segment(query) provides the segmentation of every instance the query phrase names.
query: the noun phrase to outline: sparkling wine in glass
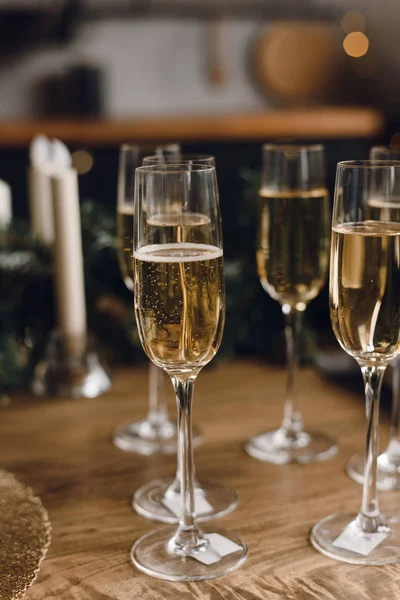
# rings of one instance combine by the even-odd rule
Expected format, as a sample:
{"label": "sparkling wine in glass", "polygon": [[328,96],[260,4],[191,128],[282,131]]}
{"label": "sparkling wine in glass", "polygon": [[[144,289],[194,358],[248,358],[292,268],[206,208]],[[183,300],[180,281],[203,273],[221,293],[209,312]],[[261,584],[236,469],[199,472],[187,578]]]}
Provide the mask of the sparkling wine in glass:
{"label": "sparkling wine in glass", "polygon": [[[166,240],[182,243],[210,244],[212,240],[210,215],[199,212],[188,212],[183,209],[182,199],[178,188],[177,199],[172,194],[168,201],[160,205],[160,210],[154,214],[149,214],[146,223],[153,243],[162,243]],[[178,464],[175,479],[168,478],[151,481],[137,490],[133,498],[133,507],[138,513],[147,518],[167,523],[177,523],[179,519],[181,487],[179,459],[178,453]],[[210,520],[228,514],[237,506],[238,500],[234,490],[215,482],[207,481],[199,482],[193,473],[195,496],[195,509],[199,521]],[[215,166],[215,158],[210,155],[194,155],[180,154],[179,159],[179,165],[206,165]],[[176,158],[164,153],[143,158],[143,165],[172,164],[177,162]]]}
{"label": "sparkling wine in glass", "polygon": [[332,226],[330,277],[330,309],[333,331],[342,348],[359,362],[364,380],[367,424],[365,462],[361,507],[358,514],[336,514],[325,518],[315,525],[311,534],[311,541],[317,549],[331,558],[355,564],[385,564],[400,562],[400,521],[392,518],[388,524],[380,513],[377,494],[377,460],[379,448],[379,404],[382,381],[387,365],[400,354],[400,222],[388,210],[371,214],[370,199],[379,197],[389,207],[395,197],[400,181],[400,161],[348,161],[339,163],[337,171]]}
{"label": "sparkling wine in glass", "polygon": [[[113,433],[114,444],[121,449],[147,455],[160,452],[165,453],[174,453],[177,448],[177,434],[176,425],[169,419],[166,404],[163,397],[164,383],[164,376],[162,371],[150,363],[149,374],[149,410],[147,416],[144,420],[119,426]],[[143,158],[149,154],[159,157],[171,157],[176,159],[180,154],[180,146],[176,144],[156,147],[124,144],[120,150],[118,180],[117,207],[117,233],[118,257],[120,268],[125,284],[129,290],[133,291],[133,213],[135,169],[142,164]],[[200,436],[196,432],[195,439],[199,442]]]}
{"label": "sparkling wine in glass", "polygon": [[[400,490],[400,359],[395,359],[392,364],[392,406],[389,443],[385,450],[378,457],[377,486],[381,490]],[[372,218],[377,217],[396,222],[400,222],[400,187],[397,193],[393,195],[390,204],[378,194],[369,197],[369,211]],[[361,484],[363,483],[365,463],[365,457],[362,452],[351,457],[347,463],[346,468],[347,472],[352,479]],[[370,149],[370,160],[400,160],[400,148],[396,147],[375,146]]]}
{"label": "sparkling wine in glass", "polygon": [[[234,570],[242,564],[247,554],[246,546],[236,535],[223,531],[202,531],[197,524],[192,443],[192,403],[195,381],[202,368],[212,360],[219,348],[223,332],[225,313],[225,297],[221,225],[215,167],[206,165],[178,164],[142,166],[136,171],[134,226],[135,289],[134,293],[136,318],[141,341],[147,356],[170,376],[176,395],[178,412],[179,462],[181,487],[179,524],[177,528],[158,529],[140,538],[132,547],[131,556],[134,563],[139,569],[152,576],[173,581],[191,581],[214,578]],[[191,214],[207,216],[209,231],[207,243],[189,240],[177,241],[176,234],[167,227],[162,236],[149,226],[148,221],[170,209],[182,216],[182,227]]]}
{"label": "sparkling wine in glass", "polygon": [[256,259],[260,282],[267,294],[280,303],[285,320],[285,330],[288,366],[284,417],[280,428],[254,436],[247,441],[246,451],[255,458],[277,464],[283,464],[293,461],[303,463],[330,458],[337,452],[336,442],[324,434],[303,429],[303,422],[294,385],[299,357],[299,340],[302,330],[302,319],[308,303],[318,295],[326,281],[329,255],[329,230],[330,212],[328,191],[325,186],[324,153],[322,145],[303,146],[266,144],[263,149],[263,167],[261,188],[259,194],[259,208]]}

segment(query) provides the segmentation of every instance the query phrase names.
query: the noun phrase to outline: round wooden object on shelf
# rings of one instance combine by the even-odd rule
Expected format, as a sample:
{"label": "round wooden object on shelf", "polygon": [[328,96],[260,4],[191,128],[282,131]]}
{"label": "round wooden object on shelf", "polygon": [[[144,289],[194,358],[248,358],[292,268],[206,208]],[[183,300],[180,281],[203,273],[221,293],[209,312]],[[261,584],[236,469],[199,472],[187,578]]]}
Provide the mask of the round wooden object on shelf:
{"label": "round wooden object on shelf", "polygon": [[331,25],[321,22],[314,22],[288,21],[269,26],[262,30],[255,42],[252,59],[254,71],[257,81],[268,98],[286,105],[301,104],[306,105],[310,104],[327,103],[336,96],[335,82],[343,61],[343,52],[339,36]]}

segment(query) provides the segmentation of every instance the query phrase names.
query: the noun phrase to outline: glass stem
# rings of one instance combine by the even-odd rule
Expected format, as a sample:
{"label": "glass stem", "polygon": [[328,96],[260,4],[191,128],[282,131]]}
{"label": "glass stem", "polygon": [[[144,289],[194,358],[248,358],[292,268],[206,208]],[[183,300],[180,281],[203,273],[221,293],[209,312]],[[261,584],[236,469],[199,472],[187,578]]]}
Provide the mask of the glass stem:
{"label": "glass stem", "polygon": [[181,494],[181,514],[178,529],[174,537],[174,546],[184,552],[185,550],[190,551],[193,547],[198,546],[199,542],[202,538],[202,535],[196,524],[194,488],[194,466],[192,444],[192,400],[196,375],[183,379],[176,376],[171,376],[176,395],[178,411],[178,446],[180,474]]}
{"label": "glass stem", "polygon": [[392,380],[392,409],[391,416],[390,437],[389,444],[386,451],[389,456],[389,461],[399,466],[400,466],[400,359],[398,356],[392,364],[393,369]]}
{"label": "glass stem", "polygon": [[299,357],[299,339],[301,331],[303,310],[302,312],[286,304],[282,308],[285,318],[285,330],[287,357],[287,376],[286,395],[284,407],[284,417],[281,428],[285,437],[289,440],[295,440],[302,431],[303,427],[301,414],[299,410],[297,397],[295,393],[295,378],[298,367]]}
{"label": "glass stem", "polygon": [[151,361],[149,369],[149,410],[147,419],[154,428],[159,428],[168,421],[167,407],[164,398],[164,372],[154,364]]}
{"label": "glass stem", "polygon": [[[174,480],[168,488],[165,494],[170,495],[181,494],[181,488],[182,490],[181,481],[181,455],[179,451],[177,453],[177,468],[176,475]],[[194,461],[192,465],[193,477],[193,483],[196,494],[196,488],[201,489],[199,484],[196,478]],[[179,422],[180,418],[178,409],[178,416],[177,431],[179,428]],[[179,400],[176,396],[176,400],[179,406]]]}
{"label": "glass stem", "polygon": [[357,518],[358,523],[362,531],[366,533],[372,533],[376,532],[380,523],[380,516],[377,495],[377,460],[379,448],[379,405],[381,388],[384,374],[386,369],[386,365],[373,366],[363,365],[361,367],[365,386],[366,408],[367,428],[364,479],[361,509]]}

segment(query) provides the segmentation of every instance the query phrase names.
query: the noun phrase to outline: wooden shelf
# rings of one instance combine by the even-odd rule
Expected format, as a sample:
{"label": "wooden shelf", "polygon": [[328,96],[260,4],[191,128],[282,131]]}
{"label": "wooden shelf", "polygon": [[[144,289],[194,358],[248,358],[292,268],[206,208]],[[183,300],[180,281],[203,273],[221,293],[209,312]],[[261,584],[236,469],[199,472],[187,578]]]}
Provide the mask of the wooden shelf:
{"label": "wooden shelf", "polygon": [[117,145],[125,141],[139,142],[173,140],[180,141],[260,141],[285,137],[308,139],[373,138],[383,131],[384,123],[383,115],[377,109],[365,107],[322,107],[324,108],[274,110],[241,114],[197,115],[152,117],[124,120],[39,120],[0,122],[0,147],[18,147],[27,145],[35,134],[42,133],[52,137],[58,137],[67,143],[94,146],[104,146]]}

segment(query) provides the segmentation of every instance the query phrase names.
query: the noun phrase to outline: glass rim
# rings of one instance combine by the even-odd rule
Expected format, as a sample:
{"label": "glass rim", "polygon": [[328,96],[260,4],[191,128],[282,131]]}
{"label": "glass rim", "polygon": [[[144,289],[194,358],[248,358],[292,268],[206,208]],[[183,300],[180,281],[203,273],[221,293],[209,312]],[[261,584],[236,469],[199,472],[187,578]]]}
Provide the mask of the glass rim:
{"label": "glass rim", "polygon": [[164,163],[152,165],[143,165],[136,168],[136,173],[158,173],[163,174],[185,172],[215,172],[216,168],[214,165],[193,163],[181,163],[178,162],[174,163]]}
{"label": "glass rim", "polygon": [[[185,164],[186,161],[193,160],[195,164],[196,160],[200,161],[209,159],[216,160],[214,155],[203,153],[205,154],[186,153],[182,153],[177,161],[177,164]],[[162,159],[163,157],[156,154],[152,154],[147,156],[142,159],[145,160],[151,160]],[[201,161],[197,164],[203,164]],[[142,165],[145,166],[153,166],[151,165]],[[173,164],[171,163],[164,163],[167,164]],[[170,157],[165,157],[168,159]],[[163,162],[159,164],[164,164]]]}
{"label": "glass rim", "polygon": [[293,144],[287,143],[283,144],[275,143],[266,143],[262,145],[262,150],[275,150],[290,151],[294,151],[301,152],[302,150],[311,151],[324,151],[324,145],[320,143],[306,144]]}
{"label": "glass rim", "polygon": [[400,168],[400,160],[390,159],[386,160],[380,159],[371,159],[367,160],[357,160],[341,161],[337,163],[338,168],[342,169],[381,169]]}

